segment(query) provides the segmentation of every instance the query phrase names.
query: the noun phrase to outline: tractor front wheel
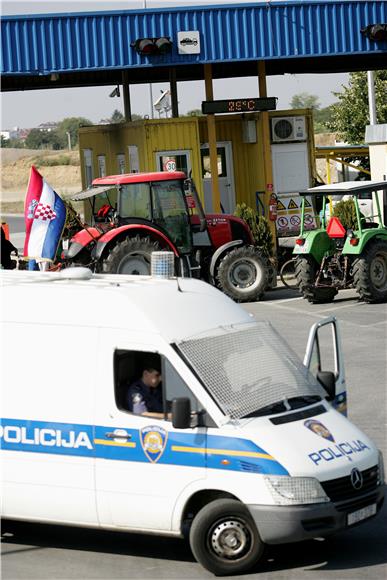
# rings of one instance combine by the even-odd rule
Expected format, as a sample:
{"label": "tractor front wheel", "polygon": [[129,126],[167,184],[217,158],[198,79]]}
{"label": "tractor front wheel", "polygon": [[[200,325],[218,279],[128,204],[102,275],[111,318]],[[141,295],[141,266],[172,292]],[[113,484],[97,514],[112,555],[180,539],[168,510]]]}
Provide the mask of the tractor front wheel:
{"label": "tractor front wheel", "polygon": [[151,271],[151,253],[161,249],[158,243],[153,241],[148,237],[136,236],[132,238],[126,238],[117,242],[109,252],[102,264],[102,273],[109,273],[139,275],[150,275]]}
{"label": "tractor front wheel", "polygon": [[312,303],[325,303],[332,302],[337,293],[337,289],[328,287],[322,288],[315,286],[315,282],[318,268],[316,261],[310,256],[298,256],[296,260],[295,270],[298,288],[304,299],[306,299]]}
{"label": "tractor front wheel", "polygon": [[257,301],[260,299],[268,285],[270,270],[270,266],[269,261],[252,246],[245,246],[231,250],[221,261],[217,270],[216,278],[219,288],[227,295],[237,302],[246,302]]}
{"label": "tractor front wheel", "polygon": [[378,240],[367,245],[364,251],[355,261],[353,265],[353,275],[354,285],[361,299],[369,303],[387,302],[387,241],[383,240]]}

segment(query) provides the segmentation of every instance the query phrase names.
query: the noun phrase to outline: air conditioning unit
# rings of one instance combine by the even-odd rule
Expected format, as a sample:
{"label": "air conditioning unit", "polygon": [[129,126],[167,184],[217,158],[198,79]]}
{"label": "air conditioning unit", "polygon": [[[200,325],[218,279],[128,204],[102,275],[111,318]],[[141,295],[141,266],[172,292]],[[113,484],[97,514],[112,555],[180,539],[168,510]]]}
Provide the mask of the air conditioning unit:
{"label": "air conditioning unit", "polygon": [[305,117],[298,117],[276,117],[271,119],[272,139],[272,143],[298,141],[305,141],[307,138],[306,125],[306,121]]}

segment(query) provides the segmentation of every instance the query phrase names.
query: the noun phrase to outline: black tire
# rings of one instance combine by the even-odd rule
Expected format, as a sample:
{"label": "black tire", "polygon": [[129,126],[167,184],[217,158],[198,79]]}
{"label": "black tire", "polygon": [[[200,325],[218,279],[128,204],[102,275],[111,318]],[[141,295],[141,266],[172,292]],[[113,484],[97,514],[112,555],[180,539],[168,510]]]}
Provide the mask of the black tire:
{"label": "black tire", "polygon": [[375,240],[367,245],[363,252],[354,262],[352,271],[353,275],[354,285],[361,299],[369,303],[378,303],[387,301],[387,241],[383,240]]}
{"label": "black tire", "polygon": [[219,288],[227,295],[237,302],[247,302],[256,301],[260,299],[268,285],[269,281],[271,267],[268,260],[252,246],[243,246],[229,251],[220,262],[217,270],[216,277]]}
{"label": "black tire", "polygon": [[296,260],[295,270],[296,274],[298,288],[304,299],[306,299],[310,302],[315,304],[332,302],[335,296],[338,292],[336,288],[316,288],[315,283],[318,267],[316,261],[310,256],[299,256]]}
{"label": "black tire", "polygon": [[285,262],[282,266],[279,273],[281,281],[287,288],[292,289],[298,289],[298,284],[295,267],[296,262],[295,259],[290,259]]}
{"label": "black tire", "polygon": [[203,507],[194,518],[190,531],[189,539],[192,552],[197,561],[205,568],[214,574],[220,576],[243,573],[249,570],[258,562],[264,551],[264,546],[254,522],[248,510],[239,501],[227,499],[218,499]]}
{"label": "black tire", "polygon": [[154,251],[160,251],[161,249],[158,243],[151,241],[149,237],[140,237],[138,235],[132,238],[126,238],[116,243],[102,263],[102,272],[106,273],[127,274],[150,275],[151,271],[151,253]]}

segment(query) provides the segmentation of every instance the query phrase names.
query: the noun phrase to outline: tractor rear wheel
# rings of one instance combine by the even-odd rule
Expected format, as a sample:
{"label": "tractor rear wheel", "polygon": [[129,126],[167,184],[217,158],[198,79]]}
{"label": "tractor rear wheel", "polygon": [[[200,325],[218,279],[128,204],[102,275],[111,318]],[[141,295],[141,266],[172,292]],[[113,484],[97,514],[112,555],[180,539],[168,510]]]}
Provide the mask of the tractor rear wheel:
{"label": "tractor rear wheel", "polygon": [[363,252],[354,262],[352,271],[353,275],[354,285],[361,299],[369,303],[387,302],[387,241],[383,240],[377,240],[368,244]]}
{"label": "tractor rear wheel", "polygon": [[132,238],[126,238],[116,243],[102,263],[102,273],[109,273],[139,275],[150,275],[151,271],[151,253],[154,251],[160,251],[161,249],[158,243],[153,241],[148,237],[140,237],[138,235]]}
{"label": "tractor rear wheel", "polygon": [[257,301],[260,299],[268,285],[271,266],[270,267],[269,261],[252,246],[244,246],[229,251],[221,261],[217,270],[216,278],[219,288],[227,295],[237,302],[246,302]]}
{"label": "tractor rear wheel", "polygon": [[323,288],[315,287],[315,283],[317,271],[317,262],[310,256],[298,256],[296,260],[295,271],[299,290],[303,297],[312,303],[325,303],[332,302],[337,292],[337,288]]}

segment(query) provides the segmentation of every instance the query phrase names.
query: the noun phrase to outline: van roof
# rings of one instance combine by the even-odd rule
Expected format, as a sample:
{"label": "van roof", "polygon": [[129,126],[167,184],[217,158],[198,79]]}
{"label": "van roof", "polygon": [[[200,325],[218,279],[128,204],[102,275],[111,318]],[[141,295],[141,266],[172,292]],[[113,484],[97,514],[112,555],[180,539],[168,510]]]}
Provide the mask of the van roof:
{"label": "van roof", "polygon": [[204,282],[190,278],[164,279],[148,276],[142,276],[90,274],[90,278],[70,279],[66,277],[66,270],[59,272],[35,272],[2,270],[0,274],[2,301],[2,318],[9,322],[65,325],[113,328],[127,328],[140,333],[145,332],[162,335],[168,342],[175,342],[205,334],[214,329],[230,325],[250,323],[254,321],[248,313],[218,290]]}

